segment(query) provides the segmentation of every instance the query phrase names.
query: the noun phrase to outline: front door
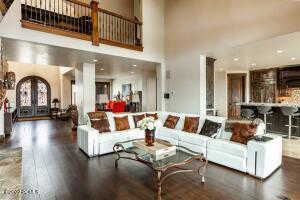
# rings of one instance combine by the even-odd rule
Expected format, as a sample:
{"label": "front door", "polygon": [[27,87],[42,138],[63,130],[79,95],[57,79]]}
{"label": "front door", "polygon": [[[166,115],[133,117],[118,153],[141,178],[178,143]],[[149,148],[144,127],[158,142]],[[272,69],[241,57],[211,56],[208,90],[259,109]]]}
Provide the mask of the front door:
{"label": "front door", "polygon": [[228,80],[228,118],[235,118],[239,116],[240,116],[240,106],[236,105],[245,101],[245,84],[246,74],[228,74],[227,78]]}
{"label": "front door", "polygon": [[50,114],[51,102],[51,91],[50,86],[47,81],[40,77],[34,76],[29,76],[31,77],[26,77],[21,80],[20,81],[17,86],[17,99],[18,117],[28,117],[47,116]]}

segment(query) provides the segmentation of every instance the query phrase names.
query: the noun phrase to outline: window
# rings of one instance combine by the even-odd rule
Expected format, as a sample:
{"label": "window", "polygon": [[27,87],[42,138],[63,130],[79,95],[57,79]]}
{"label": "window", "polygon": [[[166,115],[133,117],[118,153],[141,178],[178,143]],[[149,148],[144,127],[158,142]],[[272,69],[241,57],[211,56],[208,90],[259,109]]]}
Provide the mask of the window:
{"label": "window", "polygon": [[20,90],[20,102],[21,106],[25,106],[26,108],[26,106],[30,107],[31,105],[31,80],[28,80],[26,81],[21,85]]}
{"label": "window", "polygon": [[37,89],[38,101],[38,106],[47,106],[47,86],[42,81],[38,80],[37,86],[38,90]]}

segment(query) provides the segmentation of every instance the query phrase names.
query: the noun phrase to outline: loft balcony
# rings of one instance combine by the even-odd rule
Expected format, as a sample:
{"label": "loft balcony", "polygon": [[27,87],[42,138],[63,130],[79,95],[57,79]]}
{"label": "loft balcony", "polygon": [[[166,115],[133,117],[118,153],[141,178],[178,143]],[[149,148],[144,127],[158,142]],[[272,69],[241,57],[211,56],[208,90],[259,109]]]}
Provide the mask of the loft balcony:
{"label": "loft balcony", "polygon": [[98,46],[102,44],[110,45],[139,51],[143,51],[142,38],[142,23],[137,18],[133,19],[121,15],[104,9],[100,7],[98,1],[91,1],[89,4],[87,3],[75,0],[21,0],[21,10],[22,14],[21,19],[21,26],[24,28],[71,37],[83,40],[91,41],[93,45]]}

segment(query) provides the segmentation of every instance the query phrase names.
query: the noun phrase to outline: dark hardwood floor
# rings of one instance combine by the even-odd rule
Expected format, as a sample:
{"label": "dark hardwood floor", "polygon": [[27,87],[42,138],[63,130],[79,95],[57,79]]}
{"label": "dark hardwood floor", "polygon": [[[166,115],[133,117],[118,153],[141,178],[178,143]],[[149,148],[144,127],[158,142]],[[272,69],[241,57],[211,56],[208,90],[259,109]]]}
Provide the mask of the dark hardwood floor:
{"label": "dark hardwood floor", "polygon": [[[154,198],[151,169],[141,164],[131,161],[121,160],[118,170],[114,168],[114,154],[89,159],[77,148],[76,141],[76,132],[72,132],[70,123],[58,121],[45,120],[43,121],[21,122],[16,123],[13,135],[6,142],[6,147],[23,147],[23,189],[34,191],[23,195],[23,199],[54,199],[61,200],[65,199],[76,200],[96,199],[103,200],[148,200]],[[271,200],[284,199],[284,196],[294,200],[300,200],[300,160],[288,158],[284,158],[283,166],[278,170],[268,179],[263,182],[257,179],[239,172],[217,165],[210,163],[208,167],[206,183],[202,185],[200,178],[193,174],[180,174],[169,179],[163,184],[163,199],[172,200],[179,199],[188,200]]]}

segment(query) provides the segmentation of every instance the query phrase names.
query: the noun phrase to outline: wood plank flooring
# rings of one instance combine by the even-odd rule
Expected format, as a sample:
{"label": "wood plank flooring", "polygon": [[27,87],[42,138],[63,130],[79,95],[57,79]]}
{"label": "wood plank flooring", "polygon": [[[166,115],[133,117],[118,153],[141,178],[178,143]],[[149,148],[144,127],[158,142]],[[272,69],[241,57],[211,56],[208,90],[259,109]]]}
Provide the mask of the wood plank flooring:
{"label": "wood plank flooring", "polygon": [[[114,161],[115,155],[111,154],[105,156],[89,159],[77,148],[76,141],[76,132],[71,132],[71,124],[67,122],[44,120],[45,121],[18,122],[15,126],[14,133],[6,142],[5,147],[23,147],[23,188],[28,192],[23,195],[23,199],[38,200],[50,200],[54,199],[61,200],[97,200],[148,200],[154,198],[152,182],[152,174],[149,168],[141,164],[131,161],[121,160],[118,169],[114,169]],[[293,200],[300,200],[300,160],[285,157],[282,168],[278,170],[268,179],[263,182],[257,179],[239,172],[211,163],[208,165],[206,184],[201,184],[200,178],[193,174],[181,174],[172,177],[164,182],[163,187],[163,200],[235,200],[279,200],[288,197]]]}

